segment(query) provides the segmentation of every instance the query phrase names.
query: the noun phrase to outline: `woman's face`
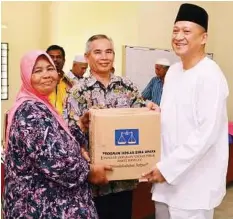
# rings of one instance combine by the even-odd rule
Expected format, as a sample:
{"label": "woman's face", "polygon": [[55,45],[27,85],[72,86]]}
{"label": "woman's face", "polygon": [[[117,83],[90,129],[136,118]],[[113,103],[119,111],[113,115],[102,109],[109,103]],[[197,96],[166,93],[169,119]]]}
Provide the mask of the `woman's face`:
{"label": "woman's face", "polygon": [[58,74],[55,68],[54,67],[48,60],[45,56],[39,56],[37,60],[32,71],[31,80],[32,87],[39,93],[46,96],[50,94],[55,88],[57,84],[58,80]]}

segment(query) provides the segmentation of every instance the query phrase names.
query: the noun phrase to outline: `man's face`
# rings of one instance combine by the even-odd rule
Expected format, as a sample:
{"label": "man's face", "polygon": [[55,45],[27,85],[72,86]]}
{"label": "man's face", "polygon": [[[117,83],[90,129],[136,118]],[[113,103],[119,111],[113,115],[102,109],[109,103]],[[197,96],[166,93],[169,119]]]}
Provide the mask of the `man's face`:
{"label": "man's face", "polygon": [[52,59],[56,67],[58,72],[61,73],[65,62],[65,59],[60,50],[50,50],[48,53]]}
{"label": "man's face", "polygon": [[198,53],[203,49],[205,44],[206,44],[207,38],[207,34],[204,29],[199,25],[195,23],[187,21],[180,21],[175,23],[173,30],[172,39],[172,45],[173,49],[177,55],[181,57],[185,57]]}
{"label": "man's face", "polygon": [[88,67],[88,64],[86,63],[79,62],[75,62],[73,63],[72,72],[73,74],[78,77],[82,77],[86,71]]}
{"label": "man's face", "polygon": [[97,39],[90,43],[90,51],[86,54],[85,55],[86,58],[90,67],[91,72],[98,74],[108,74],[110,73],[113,66],[114,59],[115,55],[112,44],[109,40],[105,39]]}
{"label": "man's face", "polygon": [[164,78],[168,69],[168,67],[163,65],[157,64],[155,64],[155,72],[157,76],[157,77],[162,78]]}

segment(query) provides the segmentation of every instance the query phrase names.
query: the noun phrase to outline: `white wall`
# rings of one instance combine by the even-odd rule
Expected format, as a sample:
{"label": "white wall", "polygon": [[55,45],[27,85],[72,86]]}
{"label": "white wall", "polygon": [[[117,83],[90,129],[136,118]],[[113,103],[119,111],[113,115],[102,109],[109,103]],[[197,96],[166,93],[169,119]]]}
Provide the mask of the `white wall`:
{"label": "white wall", "polygon": [[228,112],[229,118],[232,122],[233,120],[233,67],[232,69],[233,61],[233,22],[232,24],[233,18],[233,2],[216,2],[214,5],[214,15],[212,18],[212,22],[214,25],[214,44],[213,46],[214,58],[220,66],[224,73],[228,82],[229,89],[230,93],[228,100]]}
{"label": "white wall", "polygon": [[2,24],[7,24],[7,29],[1,29],[2,33],[1,37],[1,41],[10,43],[9,44],[9,100],[1,100],[1,114],[2,122],[1,127],[3,127],[3,118],[4,114],[12,105],[15,99],[17,93],[20,87],[20,70],[19,68],[20,60],[23,54],[30,50],[36,49],[44,47],[44,44],[47,44],[46,27],[46,23],[47,13],[45,14],[43,13],[47,6],[45,2],[2,2],[1,13]]}

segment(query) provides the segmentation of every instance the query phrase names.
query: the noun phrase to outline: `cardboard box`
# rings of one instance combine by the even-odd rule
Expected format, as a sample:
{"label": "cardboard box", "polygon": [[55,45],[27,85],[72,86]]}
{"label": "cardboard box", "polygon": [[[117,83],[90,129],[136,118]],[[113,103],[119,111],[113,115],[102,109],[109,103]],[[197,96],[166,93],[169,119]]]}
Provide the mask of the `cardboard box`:
{"label": "cardboard box", "polygon": [[112,166],[114,170],[112,172],[108,172],[108,180],[140,179],[142,173],[149,171],[159,161],[160,155],[160,113],[154,111],[147,108],[113,108],[111,109],[91,109],[90,112],[90,154],[92,163],[104,163]]}

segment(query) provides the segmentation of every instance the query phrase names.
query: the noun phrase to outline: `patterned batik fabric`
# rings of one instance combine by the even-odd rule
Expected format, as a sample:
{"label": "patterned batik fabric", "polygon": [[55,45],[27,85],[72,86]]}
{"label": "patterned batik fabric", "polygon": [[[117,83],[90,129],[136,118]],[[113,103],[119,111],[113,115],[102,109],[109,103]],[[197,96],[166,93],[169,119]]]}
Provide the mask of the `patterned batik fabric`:
{"label": "patterned batik fabric", "polygon": [[[57,219],[65,218],[70,219],[97,219],[98,217],[92,198],[91,190],[87,180],[89,169],[88,162],[80,155],[80,144],[67,134],[44,104],[31,101],[26,101],[16,111],[10,131],[9,142],[5,160],[5,196],[4,209],[5,219],[18,218],[31,218],[35,219],[40,218],[46,219],[50,218]],[[79,129],[76,128],[77,135],[81,143],[84,137]]]}

